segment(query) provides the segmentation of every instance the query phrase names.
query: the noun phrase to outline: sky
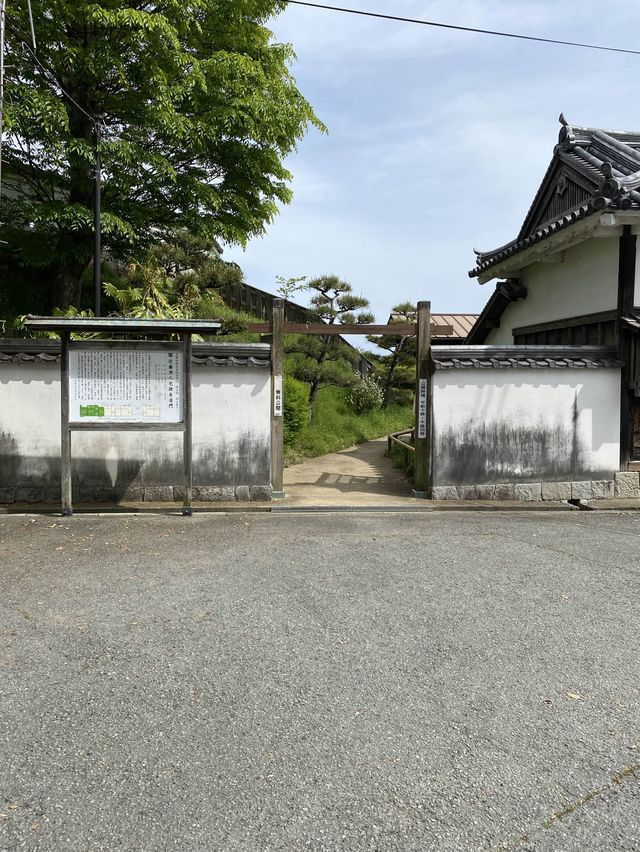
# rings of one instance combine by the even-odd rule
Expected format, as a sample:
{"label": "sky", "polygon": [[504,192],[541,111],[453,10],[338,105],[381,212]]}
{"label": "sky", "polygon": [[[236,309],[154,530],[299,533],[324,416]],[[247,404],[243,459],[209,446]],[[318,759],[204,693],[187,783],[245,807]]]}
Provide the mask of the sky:
{"label": "sky", "polygon": [[[515,237],[551,158],[558,136],[560,111],[573,124],[622,130],[640,130],[640,107],[637,95],[640,57],[442,30],[290,5],[270,25],[276,41],[292,43],[298,57],[291,68],[299,88],[330,131],[326,135],[312,129],[286,163],[293,176],[294,199],[267,228],[266,236],[250,241],[245,250],[227,246],[223,257],[240,263],[248,283],[275,293],[276,278],[336,274],[369,300],[378,322],[386,322],[394,303],[430,299],[433,312],[479,313],[491,294],[494,284],[480,285],[466,274],[474,265],[473,249],[490,250]],[[342,0],[332,5],[463,25],[635,49],[640,28],[640,3],[629,0],[559,2],[552,0]],[[307,304],[306,294],[296,294],[295,300]]]}

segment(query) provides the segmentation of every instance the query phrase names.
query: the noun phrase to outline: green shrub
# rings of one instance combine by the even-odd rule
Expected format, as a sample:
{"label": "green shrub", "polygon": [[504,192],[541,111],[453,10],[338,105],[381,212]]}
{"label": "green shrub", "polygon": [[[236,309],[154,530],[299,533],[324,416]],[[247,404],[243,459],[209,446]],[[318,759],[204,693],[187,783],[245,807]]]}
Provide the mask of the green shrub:
{"label": "green shrub", "polygon": [[358,414],[366,414],[381,408],[383,400],[383,393],[382,389],[374,377],[362,376],[351,389],[348,399],[349,404],[353,411]]}
{"label": "green shrub", "polygon": [[285,449],[286,464],[295,464],[305,459],[339,451],[372,439],[381,437],[411,426],[413,419],[413,405],[401,407],[392,404],[386,409],[380,409],[364,415],[354,413],[347,401],[349,389],[339,387],[327,387],[320,390],[312,418]]}
{"label": "green shrub", "polygon": [[309,389],[306,384],[290,376],[285,376],[283,387],[283,411],[284,421],[283,428],[285,445],[290,445],[295,437],[305,426],[308,420],[308,407]]}

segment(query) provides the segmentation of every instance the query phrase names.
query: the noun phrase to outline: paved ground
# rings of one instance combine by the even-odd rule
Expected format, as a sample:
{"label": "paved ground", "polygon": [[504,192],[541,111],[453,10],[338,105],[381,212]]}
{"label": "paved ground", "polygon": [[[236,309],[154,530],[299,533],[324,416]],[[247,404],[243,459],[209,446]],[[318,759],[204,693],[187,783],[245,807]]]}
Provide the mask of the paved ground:
{"label": "paved ground", "polygon": [[380,438],[342,451],[307,460],[303,463],[287,467],[284,472],[285,496],[283,504],[293,506],[328,506],[351,505],[367,506],[386,505],[411,505],[424,502],[412,497],[410,484],[385,455],[387,448],[387,438]]}
{"label": "paved ground", "polygon": [[537,850],[640,850],[640,630],[640,515],[587,513],[455,513],[429,514],[172,516],[41,518],[0,516],[0,849],[63,852],[103,850],[379,850]]}

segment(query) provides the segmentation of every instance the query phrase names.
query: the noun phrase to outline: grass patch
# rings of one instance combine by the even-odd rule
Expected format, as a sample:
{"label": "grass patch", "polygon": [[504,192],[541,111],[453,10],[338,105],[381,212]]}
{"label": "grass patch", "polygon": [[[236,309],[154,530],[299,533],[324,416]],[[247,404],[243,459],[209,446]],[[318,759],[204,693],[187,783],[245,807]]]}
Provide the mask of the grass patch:
{"label": "grass patch", "polygon": [[394,443],[391,450],[390,458],[395,468],[401,471],[409,480],[413,481],[414,465],[414,454],[406,450]]}
{"label": "grass patch", "polygon": [[330,453],[410,427],[413,419],[413,409],[411,405],[402,406],[394,405],[384,410],[377,410],[360,416],[351,410],[346,401],[349,392],[348,388],[326,387],[319,391],[312,420],[304,429],[295,436],[291,444],[285,448],[285,464],[293,464],[300,460]]}

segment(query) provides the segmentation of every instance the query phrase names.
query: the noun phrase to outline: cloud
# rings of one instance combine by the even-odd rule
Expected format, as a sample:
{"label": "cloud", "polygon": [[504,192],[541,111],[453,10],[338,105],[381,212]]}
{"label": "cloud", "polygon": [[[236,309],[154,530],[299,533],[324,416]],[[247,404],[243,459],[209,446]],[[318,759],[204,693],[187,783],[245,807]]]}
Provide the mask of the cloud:
{"label": "cloud", "polygon": [[[302,90],[329,126],[329,136],[311,133],[288,163],[294,175],[294,200],[269,228],[267,236],[251,242],[245,253],[229,250],[256,286],[271,289],[276,276],[318,275],[330,270],[345,278],[372,301],[378,319],[385,319],[394,302],[430,298],[436,311],[477,311],[491,292],[468,279],[467,270],[474,264],[473,246],[490,249],[515,237],[549,162],[560,129],[556,119],[561,110],[576,123],[637,130],[629,105],[636,102],[635,83],[639,58],[393,24],[291,6],[272,24],[279,40],[292,40],[300,58],[293,69]],[[626,46],[624,34],[638,31],[640,6],[612,0],[603,16],[601,4],[584,0],[577,15],[575,4],[508,0],[467,0],[456,4],[418,0],[389,3],[382,0],[350,0],[350,5],[472,25]]]}

